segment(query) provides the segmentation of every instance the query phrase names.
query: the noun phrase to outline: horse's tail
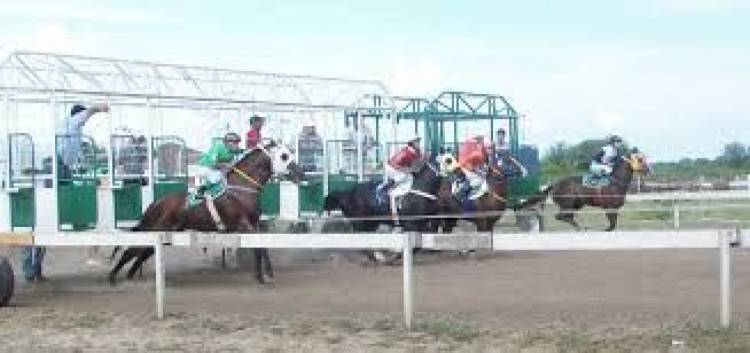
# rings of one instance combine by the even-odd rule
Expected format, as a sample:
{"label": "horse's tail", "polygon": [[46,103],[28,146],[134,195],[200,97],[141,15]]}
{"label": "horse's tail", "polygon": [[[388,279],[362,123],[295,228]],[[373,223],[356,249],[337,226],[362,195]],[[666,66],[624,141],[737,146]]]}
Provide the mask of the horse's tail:
{"label": "horse's tail", "polygon": [[554,188],[555,184],[551,184],[544,188],[539,194],[532,196],[526,200],[522,202],[515,207],[516,210],[523,209],[542,203],[543,208],[543,203],[548,197],[550,192]]}

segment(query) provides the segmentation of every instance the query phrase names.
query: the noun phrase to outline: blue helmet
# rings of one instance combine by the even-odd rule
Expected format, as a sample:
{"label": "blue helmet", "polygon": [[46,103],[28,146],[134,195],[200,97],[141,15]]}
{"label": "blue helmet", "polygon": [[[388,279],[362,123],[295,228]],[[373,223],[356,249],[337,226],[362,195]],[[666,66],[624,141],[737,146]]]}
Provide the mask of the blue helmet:
{"label": "blue helmet", "polygon": [[86,110],[86,107],[80,104],[75,104],[71,109],[71,116],[73,116],[82,111]]}

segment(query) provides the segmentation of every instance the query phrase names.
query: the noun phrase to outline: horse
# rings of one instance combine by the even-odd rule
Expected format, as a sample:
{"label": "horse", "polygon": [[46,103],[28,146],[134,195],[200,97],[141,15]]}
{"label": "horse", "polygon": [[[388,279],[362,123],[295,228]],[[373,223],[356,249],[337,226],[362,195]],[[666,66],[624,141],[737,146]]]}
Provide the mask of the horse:
{"label": "horse", "polygon": [[[274,174],[287,175],[295,182],[299,182],[304,178],[304,174],[299,166],[292,160],[288,150],[272,143],[264,148],[245,151],[225,172],[227,190],[213,201],[213,212],[206,199],[191,207],[187,206],[188,193],[170,194],[149,205],[140,221],[132,230],[137,231],[182,231],[188,229],[207,232],[236,232],[247,233],[257,231],[261,214],[260,203],[260,195],[262,188]],[[137,258],[127,274],[127,278],[131,279],[144,262],[154,253],[153,247],[131,247],[126,249],[118,263],[114,266],[109,275],[109,282],[114,285],[117,281],[117,275],[123,266],[134,258]],[[267,249],[255,249],[255,276],[259,283],[273,282],[273,273]],[[215,211],[217,217],[212,216]]]}
{"label": "horse", "polygon": [[[486,179],[488,188],[487,192],[482,195],[473,201],[473,210],[467,212],[461,200],[456,197],[453,192],[453,182],[452,178],[446,178],[442,184],[438,196],[439,214],[446,216],[441,222],[443,233],[451,233],[455,227],[458,220],[465,220],[474,223],[478,232],[491,232],[496,222],[502,217],[507,205],[507,175],[496,165],[491,162],[487,169]],[[464,173],[459,169],[455,169],[454,173]],[[475,218],[472,213],[479,213]],[[456,217],[449,217],[452,215],[456,215]]]}
{"label": "horse", "polygon": [[[374,181],[359,183],[348,190],[336,191],[326,196],[324,204],[324,210],[330,212],[336,210],[341,210],[345,218],[353,219],[351,222],[355,232],[375,232],[380,225],[394,227],[397,223],[393,216],[406,218],[398,221],[402,226],[405,232],[424,231],[436,232],[438,224],[437,220],[420,218],[420,216],[431,216],[438,213],[437,195],[443,179],[436,166],[427,161],[423,161],[414,167],[412,189],[400,198],[400,206],[395,216],[389,204],[380,205],[377,201],[375,195],[379,183]],[[370,260],[376,260],[372,252],[364,251]]]}
{"label": "horse", "polygon": [[634,173],[639,172],[646,174],[650,173],[650,168],[644,156],[638,153],[632,153],[627,156],[617,156],[611,175],[611,185],[600,187],[588,187],[584,185],[582,176],[572,176],[564,178],[544,188],[540,194],[532,197],[520,204],[518,208],[523,209],[544,202],[551,194],[554,203],[558,205],[560,211],[555,215],[556,219],[570,224],[578,230],[582,230],[575,218],[575,212],[586,206],[598,207],[604,209],[609,222],[606,232],[614,230],[617,224],[618,210],[624,205],[626,196]]}

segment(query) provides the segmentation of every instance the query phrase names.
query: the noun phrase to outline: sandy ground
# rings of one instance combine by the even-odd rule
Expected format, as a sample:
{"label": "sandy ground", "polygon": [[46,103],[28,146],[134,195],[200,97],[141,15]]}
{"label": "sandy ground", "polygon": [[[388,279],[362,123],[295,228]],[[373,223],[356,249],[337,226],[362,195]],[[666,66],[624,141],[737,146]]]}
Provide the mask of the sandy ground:
{"label": "sandy ground", "polygon": [[[718,320],[718,253],[712,251],[577,252],[533,252],[486,254],[467,260],[452,254],[418,256],[417,279],[417,330],[406,334],[401,327],[402,276],[400,267],[363,267],[355,254],[302,251],[272,251],[277,281],[272,287],[255,284],[248,270],[234,269],[234,256],[229,257],[230,269],[220,270],[217,250],[210,250],[207,256],[198,250],[167,248],[167,320],[155,321],[152,265],[148,264],[144,278],[111,288],[105,281],[108,265],[86,266],[87,249],[58,248],[50,250],[45,266],[50,282],[30,285],[21,281],[10,308],[0,309],[0,351],[279,351],[559,351],[544,339],[534,340],[538,332],[577,332],[618,337],[690,327],[716,327]],[[746,275],[750,261],[750,252],[736,250],[733,311],[742,323],[750,311],[750,276]],[[103,260],[109,248],[100,248],[98,257]],[[17,255],[14,264],[20,273]]]}

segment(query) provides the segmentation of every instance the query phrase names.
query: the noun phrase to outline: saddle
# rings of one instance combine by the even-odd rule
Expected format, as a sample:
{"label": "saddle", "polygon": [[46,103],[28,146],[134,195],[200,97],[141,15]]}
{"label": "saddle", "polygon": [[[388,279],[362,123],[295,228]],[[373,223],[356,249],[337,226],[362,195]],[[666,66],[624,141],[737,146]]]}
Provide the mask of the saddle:
{"label": "saddle", "polygon": [[209,197],[215,199],[223,195],[227,190],[227,185],[225,181],[210,183],[206,182],[200,186],[198,189],[191,192],[188,198],[188,202],[187,207],[192,207],[198,205]]}
{"label": "saddle", "polygon": [[602,175],[594,174],[589,172],[589,173],[584,174],[582,178],[582,182],[583,186],[591,188],[600,188],[605,187],[611,185],[612,181],[611,177],[607,175]]}

